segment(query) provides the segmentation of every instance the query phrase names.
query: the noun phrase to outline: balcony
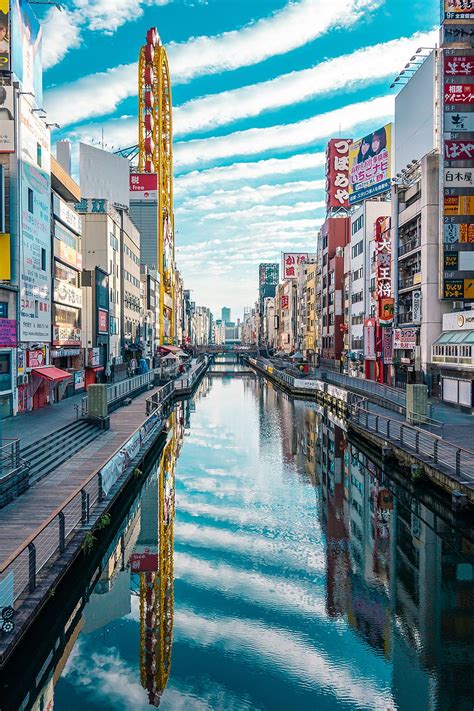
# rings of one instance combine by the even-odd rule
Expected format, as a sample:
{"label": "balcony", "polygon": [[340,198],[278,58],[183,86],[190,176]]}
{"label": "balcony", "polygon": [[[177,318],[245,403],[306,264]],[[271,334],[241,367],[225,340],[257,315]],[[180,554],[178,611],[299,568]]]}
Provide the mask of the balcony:
{"label": "balcony", "polygon": [[399,245],[398,254],[399,258],[421,247],[421,235],[413,238],[406,241]]}

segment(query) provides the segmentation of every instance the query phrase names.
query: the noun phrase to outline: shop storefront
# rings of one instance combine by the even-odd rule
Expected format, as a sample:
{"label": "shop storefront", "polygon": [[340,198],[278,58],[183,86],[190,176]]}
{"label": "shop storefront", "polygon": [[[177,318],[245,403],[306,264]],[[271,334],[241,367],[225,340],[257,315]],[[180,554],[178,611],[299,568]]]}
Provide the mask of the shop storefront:
{"label": "shop storefront", "polygon": [[444,314],[443,319],[443,331],[433,344],[432,349],[431,379],[437,389],[433,394],[438,396],[445,402],[463,408],[471,410],[474,408],[473,386],[474,374],[474,311],[469,310],[463,312]]}

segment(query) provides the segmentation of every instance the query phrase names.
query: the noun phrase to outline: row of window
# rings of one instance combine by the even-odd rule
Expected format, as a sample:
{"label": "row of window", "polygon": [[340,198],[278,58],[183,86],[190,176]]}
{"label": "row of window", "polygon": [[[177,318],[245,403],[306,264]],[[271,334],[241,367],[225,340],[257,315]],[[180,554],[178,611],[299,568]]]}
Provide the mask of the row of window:
{"label": "row of window", "polygon": [[353,281],[355,281],[363,277],[363,267],[361,267],[358,269],[353,271]]}
{"label": "row of window", "polygon": [[109,243],[110,241],[110,246],[114,251],[118,251],[119,249],[119,242],[117,238],[111,232],[110,234],[110,238]]}
{"label": "row of window", "polygon": [[352,258],[354,258],[362,254],[363,250],[363,239],[359,240],[356,244],[352,246]]}
{"label": "row of window", "polygon": [[364,215],[362,214],[359,218],[352,223],[351,230],[352,235],[353,235],[361,229],[364,225]]}
{"label": "row of window", "polygon": [[124,303],[126,307],[137,312],[141,311],[140,310],[140,298],[133,295],[126,291],[125,292]]}
{"label": "row of window", "polygon": [[433,348],[433,355],[437,356],[459,358],[472,358],[472,345],[434,345]]}
{"label": "row of window", "polygon": [[362,302],[364,299],[364,294],[363,289],[362,291],[352,294],[351,298],[352,304]]}
{"label": "row of window", "polygon": [[124,270],[124,279],[134,285],[135,287],[140,288],[140,281],[126,270]]}
{"label": "row of window", "polygon": [[125,254],[130,257],[135,264],[140,265],[140,258],[134,253],[133,253],[127,245],[124,245],[123,249]]}

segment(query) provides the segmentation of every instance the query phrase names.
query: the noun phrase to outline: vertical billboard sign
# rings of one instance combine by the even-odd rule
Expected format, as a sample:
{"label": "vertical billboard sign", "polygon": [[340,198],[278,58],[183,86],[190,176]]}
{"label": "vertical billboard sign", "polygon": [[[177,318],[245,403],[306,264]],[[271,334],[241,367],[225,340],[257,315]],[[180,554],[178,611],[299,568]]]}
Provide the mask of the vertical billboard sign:
{"label": "vertical billboard sign", "polygon": [[375,265],[376,287],[377,315],[380,326],[391,326],[393,322],[394,310],[394,300],[392,296],[391,257],[391,251],[390,218],[378,217],[375,223]]}
{"label": "vertical billboard sign", "polygon": [[9,71],[11,67],[10,58],[11,53],[10,32],[10,4],[9,0],[1,0],[0,5],[0,71]]}
{"label": "vertical billboard sign", "polygon": [[11,66],[12,71],[20,83],[22,91],[34,93],[36,106],[41,107],[43,98],[42,73],[42,28],[30,4],[25,0],[11,0],[10,10],[11,18],[11,40],[10,44],[12,57]]}
{"label": "vertical billboard sign", "polygon": [[389,190],[391,185],[392,169],[391,165],[392,159],[392,124],[387,124],[351,144],[349,151],[349,203],[352,205]]}
{"label": "vertical billboard sign", "polygon": [[376,360],[375,343],[375,323],[374,319],[370,318],[365,320],[364,325],[363,333],[364,341],[364,356],[365,360]]}
{"label": "vertical billboard sign", "polygon": [[25,97],[20,97],[20,208],[21,212],[20,229],[21,254],[20,259],[20,341],[51,341],[51,251],[50,206],[51,185],[50,170],[50,134],[44,122],[34,113]]}
{"label": "vertical billboard sign", "polygon": [[[0,86],[0,153],[11,153],[15,150],[14,127],[14,109],[13,86]],[[0,27],[1,30],[1,22]]]}
{"label": "vertical billboard sign", "polygon": [[[471,287],[474,277],[474,272],[470,268],[472,264],[472,245],[474,238],[474,8],[473,0],[443,0],[443,54],[442,58],[443,84],[442,100],[443,142],[440,177],[442,182],[443,226],[443,250],[441,258],[443,277],[439,295],[444,299],[474,301],[474,293]],[[418,292],[413,293],[413,310],[419,320],[421,316]]]}
{"label": "vertical billboard sign", "polygon": [[130,199],[133,200],[158,201],[158,177],[156,173],[150,174],[130,173]]}
{"label": "vertical billboard sign", "polygon": [[326,206],[328,211],[333,208],[343,208],[347,209],[349,206],[349,148],[352,142],[350,139],[331,139],[328,143],[326,151]]}

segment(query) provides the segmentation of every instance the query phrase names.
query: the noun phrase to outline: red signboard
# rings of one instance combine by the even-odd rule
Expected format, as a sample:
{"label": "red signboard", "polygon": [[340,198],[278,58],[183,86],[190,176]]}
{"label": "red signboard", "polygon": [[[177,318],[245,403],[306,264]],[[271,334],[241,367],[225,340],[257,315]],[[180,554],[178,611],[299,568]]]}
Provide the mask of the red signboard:
{"label": "red signboard", "polygon": [[154,572],[158,570],[158,553],[145,552],[143,553],[134,553],[130,555],[130,565],[132,573]]}
{"label": "red signboard", "polygon": [[27,368],[36,368],[45,365],[45,359],[44,354],[42,350],[31,350],[26,352],[26,362]]}
{"label": "red signboard", "polygon": [[327,145],[326,154],[326,205],[327,209],[340,207],[349,208],[349,194],[348,190],[349,182],[349,148],[352,141],[349,139],[331,139]]}
{"label": "red signboard", "polygon": [[131,199],[150,200],[157,200],[158,181],[158,177],[156,173],[132,173],[130,176],[130,187]]}
{"label": "red signboard", "polygon": [[283,310],[288,309],[289,303],[289,297],[286,295],[282,295],[281,298],[281,309]]}
{"label": "red signboard", "polygon": [[386,326],[391,324],[393,320],[394,302],[392,296],[391,257],[390,217],[378,217],[375,223],[375,256],[376,294],[378,320],[380,324]]}
{"label": "red signboard", "polygon": [[450,161],[457,160],[474,160],[474,142],[469,140],[445,140],[445,158]]}
{"label": "red signboard", "polygon": [[445,83],[444,89],[445,99],[445,104],[453,105],[454,104],[469,104],[474,103],[474,84],[451,84]]}
{"label": "red signboard", "polygon": [[101,333],[108,333],[108,312],[104,310],[100,309],[98,309],[98,332]]}
{"label": "red signboard", "polygon": [[16,346],[17,342],[17,333],[16,320],[12,319],[0,318],[0,347],[7,347]]}
{"label": "red signboard", "polygon": [[474,56],[456,55],[445,55],[444,60],[444,72],[446,77],[456,77],[460,76],[469,77],[474,75]]}

